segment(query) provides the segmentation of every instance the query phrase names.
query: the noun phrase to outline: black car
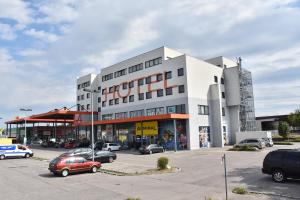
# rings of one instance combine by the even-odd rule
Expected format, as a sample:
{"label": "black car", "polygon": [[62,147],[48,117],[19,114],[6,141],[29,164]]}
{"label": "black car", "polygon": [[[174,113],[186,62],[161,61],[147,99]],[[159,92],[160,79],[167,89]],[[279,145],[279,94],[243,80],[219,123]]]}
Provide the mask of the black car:
{"label": "black car", "polygon": [[263,165],[262,172],[266,174],[272,175],[273,180],[276,182],[283,182],[288,178],[300,178],[300,149],[282,149],[280,150],[276,150],[269,153],[268,153],[263,162]]}
{"label": "black car", "polygon": [[66,152],[60,155],[59,157],[72,156],[84,156],[90,154],[91,154],[92,150],[91,148],[76,148],[78,149],[73,149]]}
{"label": "black car", "polygon": [[163,152],[165,151],[163,147],[156,144],[151,144],[147,146],[143,146],[139,148],[139,150],[141,154],[147,154],[158,153]]}
{"label": "black car", "polygon": [[[95,151],[94,161],[97,161],[103,163],[109,162],[110,163],[114,161],[117,157],[116,153],[108,151],[97,151],[96,153]],[[91,153],[89,154],[83,156],[88,160],[92,160],[92,154]]]}

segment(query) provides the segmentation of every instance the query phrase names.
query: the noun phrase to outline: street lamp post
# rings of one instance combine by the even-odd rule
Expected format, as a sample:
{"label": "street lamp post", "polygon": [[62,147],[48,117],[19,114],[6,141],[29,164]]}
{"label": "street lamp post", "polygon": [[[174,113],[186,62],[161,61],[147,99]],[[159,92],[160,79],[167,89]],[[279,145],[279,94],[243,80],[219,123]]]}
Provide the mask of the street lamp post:
{"label": "street lamp post", "polygon": [[29,112],[33,110],[31,109],[27,109],[21,108],[20,111],[23,111],[25,114],[24,120],[25,122],[25,126],[24,124],[25,128],[25,134],[23,142],[23,143],[25,146],[27,141],[27,137],[26,122],[26,116],[27,118],[26,112]]}
{"label": "street lamp post", "polygon": [[94,93],[99,93],[98,91],[94,90],[92,90],[84,88],[83,91],[87,92],[91,94],[91,115],[92,119],[91,121],[92,137],[92,161],[94,161],[94,122],[93,107],[93,103]]}

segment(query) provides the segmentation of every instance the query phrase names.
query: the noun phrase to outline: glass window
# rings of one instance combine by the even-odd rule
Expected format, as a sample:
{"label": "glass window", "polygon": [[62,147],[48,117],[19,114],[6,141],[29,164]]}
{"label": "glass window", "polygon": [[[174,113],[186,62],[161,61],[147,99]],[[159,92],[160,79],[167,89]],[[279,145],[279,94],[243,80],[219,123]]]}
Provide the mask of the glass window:
{"label": "glass window", "polygon": [[162,97],[163,95],[163,89],[158,89],[157,92],[157,97]]}
{"label": "glass window", "polygon": [[123,97],[123,103],[127,103],[127,97]]}
{"label": "glass window", "polygon": [[98,107],[98,112],[101,112],[101,107]]}
{"label": "glass window", "polygon": [[152,92],[146,92],[146,99],[151,99],[152,97]]}
{"label": "glass window", "polygon": [[132,82],[129,82],[129,88],[133,88],[134,86],[134,81],[130,81]]}
{"label": "glass window", "polygon": [[165,79],[171,79],[172,77],[172,72],[170,71],[166,72],[165,73]]}
{"label": "glass window", "polygon": [[221,84],[224,84],[224,78],[221,78]]}
{"label": "glass window", "polygon": [[106,105],[106,101],[102,101],[102,107],[105,107]]}
{"label": "glass window", "polygon": [[114,101],[116,105],[119,104],[119,98],[116,98]]}
{"label": "glass window", "polygon": [[138,82],[139,87],[140,86],[144,84],[144,79],[139,79]]}
{"label": "glass window", "polygon": [[169,96],[167,95],[172,95],[172,87],[168,87],[170,88],[166,88],[166,95]]}
{"label": "glass window", "polygon": [[183,76],[184,74],[184,69],[182,68],[180,68],[176,71],[178,72],[178,76]]}
{"label": "glass window", "polygon": [[176,106],[167,106],[167,113],[176,113]]}
{"label": "glass window", "polygon": [[98,97],[98,103],[102,102],[101,101],[101,97]]}
{"label": "glass window", "polygon": [[106,93],[106,89],[102,89],[102,94],[105,94]]}
{"label": "glass window", "polygon": [[109,87],[109,93],[113,93],[114,91],[114,87],[112,86],[113,87]]}
{"label": "glass window", "polygon": [[198,105],[198,114],[201,115],[209,115],[209,107],[205,105]]}
{"label": "glass window", "polygon": [[144,93],[139,93],[139,100],[144,100]]}
{"label": "glass window", "polygon": [[123,89],[127,89],[128,85],[128,83],[126,82],[122,84]]}
{"label": "glass window", "polygon": [[90,104],[87,104],[87,110],[90,110]]}
{"label": "glass window", "polygon": [[214,76],[214,82],[217,83],[218,83],[218,77],[216,76]]}
{"label": "glass window", "polygon": [[184,85],[179,85],[178,88],[178,93],[184,93],[185,91]]}
{"label": "glass window", "polygon": [[157,74],[156,76],[157,82],[162,81],[163,77],[163,75],[161,74]]}
{"label": "glass window", "polygon": [[110,106],[113,105],[113,101],[114,101],[112,98],[110,101],[109,99],[109,104]]}
{"label": "glass window", "polygon": [[222,98],[225,98],[225,92],[222,92]]}
{"label": "glass window", "polygon": [[130,95],[129,98],[129,102],[134,102],[134,95]]}
{"label": "glass window", "polygon": [[151,82],[151,76],[147,77],[146,78],[146,84],[150,84]]}
{"label": "glass window", "polygon": [[222,116],[225,116],[225,109],[226,108],[222,107]]}

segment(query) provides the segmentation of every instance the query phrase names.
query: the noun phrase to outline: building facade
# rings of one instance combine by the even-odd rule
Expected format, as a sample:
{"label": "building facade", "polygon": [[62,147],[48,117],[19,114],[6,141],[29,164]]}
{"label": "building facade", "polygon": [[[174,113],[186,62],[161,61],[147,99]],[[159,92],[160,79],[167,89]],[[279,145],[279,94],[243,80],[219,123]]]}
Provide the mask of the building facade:
{"label": "building facade", "polygon": [[[79,111],[91,111],[93,97],[93,109],[96,113],[95,121],[96,139],[131,144],[144,142],[149,143],[159,143],[169,149],[197,149],[210,146],[221,147],[235,142],[235,133],[239,131],[248,131],[255,130],[255,116],[251,72],[241,68],[241,62],[235,62],[223,57],[218,57],[206,60],[201,60],[165,47],[161,47],[102,69],[99,74],[91,74],[77,78],[77,103]],[[94,91],[93,95],[85,91],[84,88]],[[90,119],[86,119],[86,123],[81,125],[83,130],[83,125],[87,125]]]}

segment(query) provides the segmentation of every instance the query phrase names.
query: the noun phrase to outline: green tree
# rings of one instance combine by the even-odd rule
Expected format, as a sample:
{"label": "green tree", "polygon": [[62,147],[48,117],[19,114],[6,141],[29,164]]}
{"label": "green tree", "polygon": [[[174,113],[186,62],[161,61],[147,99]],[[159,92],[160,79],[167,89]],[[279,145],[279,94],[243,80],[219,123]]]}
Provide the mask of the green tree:
{"label": "green tree", "polygon": [[290,131],[289,124],[287,122],[283,121],[284,122],[279,122],[278,129],[279,135],[285,139],[287,139],[289,135]]}
{"label": "green tree", "polygon": [[288,121],[291,126],[296,127],[300,127],[300,109],[296,109],[298,110],[295,110],[295,112],[290,114],[288,118]]}

